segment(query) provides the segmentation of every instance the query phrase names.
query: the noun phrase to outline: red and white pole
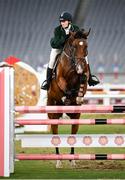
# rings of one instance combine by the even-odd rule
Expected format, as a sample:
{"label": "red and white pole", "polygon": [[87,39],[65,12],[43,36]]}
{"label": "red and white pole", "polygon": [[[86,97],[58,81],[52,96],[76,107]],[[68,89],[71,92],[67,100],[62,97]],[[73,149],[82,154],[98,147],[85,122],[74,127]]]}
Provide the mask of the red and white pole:
{"label": "red and white pole", "polygon": [[9,67],[0,67],[0,176],[9,177],[10,173],[10,167],[12,172],[12,168],[10,166],[10,148],[11,140],[10,140],[12,136],[11,137],[10,126],[11,120],[10,115],[11,117],[10,106],[11,102],[10,89],[10,69],[13,69]]}

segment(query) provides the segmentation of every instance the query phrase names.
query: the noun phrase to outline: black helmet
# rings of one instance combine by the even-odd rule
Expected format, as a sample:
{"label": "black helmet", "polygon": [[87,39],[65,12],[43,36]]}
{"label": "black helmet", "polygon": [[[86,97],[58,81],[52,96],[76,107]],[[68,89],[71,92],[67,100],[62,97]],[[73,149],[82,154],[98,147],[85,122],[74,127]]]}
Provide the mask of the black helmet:
{"label": "black helmet", "polygon": [[65,21],[63,20],[72,21],[72,15],[70,13],[66,12],[62,12],[59,18],[60,21]]}

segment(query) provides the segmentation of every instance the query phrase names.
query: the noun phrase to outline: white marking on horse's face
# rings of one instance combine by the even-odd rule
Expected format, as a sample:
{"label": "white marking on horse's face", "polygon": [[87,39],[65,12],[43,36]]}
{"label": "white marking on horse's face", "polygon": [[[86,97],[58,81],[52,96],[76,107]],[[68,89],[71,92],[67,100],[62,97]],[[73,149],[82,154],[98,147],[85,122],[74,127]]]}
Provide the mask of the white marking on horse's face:
{"label": "white marking on horse's face", "polygon": [[80,41],[79,44],[81,47],[83,45],[83,41]]}

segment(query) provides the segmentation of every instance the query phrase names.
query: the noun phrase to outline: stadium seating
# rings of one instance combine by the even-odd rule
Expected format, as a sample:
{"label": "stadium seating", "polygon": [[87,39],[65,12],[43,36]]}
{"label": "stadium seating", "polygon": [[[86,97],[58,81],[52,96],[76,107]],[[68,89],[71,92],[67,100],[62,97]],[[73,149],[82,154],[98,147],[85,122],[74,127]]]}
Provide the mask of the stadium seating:
{"label": "stadium seating", "polygon": [[[53,30],[59,23],[58,18],[61,12],[65,10],[71,12],[72,16],[76,15],[76,10],[79,11],[78,6],[80,0],[27,0],[19,0],[21,1],[13,0],[0,0],[0,59],[1,61],[8,56],[14,55],[36,68],[44,64],[48,63],[49,59],[50,49],[50,39],[53,35]],[[87,3],[86,14],[80,26],[88,30],[91,26],[91,33],[88,40],[89,42],[89,60],[91,65],[92,71],[97,72],[100,66],[104,67],[104,72],[109,73],[113,72],[116,66],[122,74],[125,70],[125,65],[124,61],[125,53],[125,27],[124,23],[125,11],[125,0],[81,0]],[[83,11],[83,16],[85,13]],[[77,20],[75,23],[77,24]]]}

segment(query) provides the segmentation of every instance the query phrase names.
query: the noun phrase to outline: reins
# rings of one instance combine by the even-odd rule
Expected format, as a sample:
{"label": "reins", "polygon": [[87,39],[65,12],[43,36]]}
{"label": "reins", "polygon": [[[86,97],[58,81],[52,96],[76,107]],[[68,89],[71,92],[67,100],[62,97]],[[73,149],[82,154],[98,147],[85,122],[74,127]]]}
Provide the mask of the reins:
{"label": "reins", "polygon": [[[68,55],[65,51],[65,45],[62,52],[66,57],[72,61],[75,66],[77,66],[77,64],[81,61],[85,61],[85,57],[78,57],[74,55],[74,50],[73,49],[75,48],[69,44],[69,41],[68,43],[68,47],[67,50],[69,48],[70,55]],[[73,51],[73,54],[72,52]],[[76,62],[76,60],[77,60],[77,61]]]}

